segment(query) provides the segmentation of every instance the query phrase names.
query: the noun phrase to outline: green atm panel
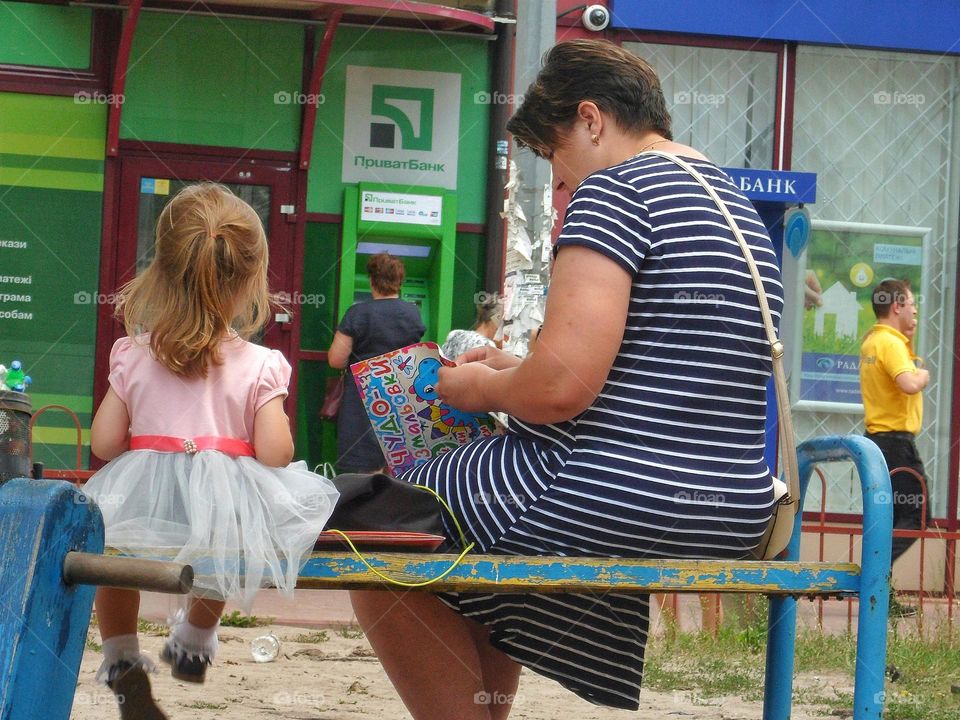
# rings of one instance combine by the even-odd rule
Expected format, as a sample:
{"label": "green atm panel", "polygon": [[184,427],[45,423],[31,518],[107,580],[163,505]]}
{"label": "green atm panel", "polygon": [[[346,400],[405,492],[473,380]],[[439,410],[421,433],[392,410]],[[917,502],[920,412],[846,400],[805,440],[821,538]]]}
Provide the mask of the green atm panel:
{"label": "green atm panel", "polygon": [[351,304],[370,297],[370,287],[366,272],[366,263],[370,256],[385,250],[403,261],[407,277],[401,289],[401,298],[414,303],[420,308],[426,329],[424,339],[442,342],[451,329],[456,233],[456,195],[442,188],[422,187],[397,187],[381,184],[359,183],[345,188],[342,253],[337,318],[341,318]]}

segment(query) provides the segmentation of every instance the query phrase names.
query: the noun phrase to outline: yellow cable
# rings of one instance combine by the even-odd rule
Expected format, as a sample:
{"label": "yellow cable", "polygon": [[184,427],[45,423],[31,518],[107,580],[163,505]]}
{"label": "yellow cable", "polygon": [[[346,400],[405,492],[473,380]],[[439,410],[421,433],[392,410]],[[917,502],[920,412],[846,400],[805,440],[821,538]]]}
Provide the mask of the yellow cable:
{"label": "yellow cable", "polygon": [[448,513],[452,519],[460,538],[461,544],[463,545],[467,545],[467,540],[455,514],[443,498],[435,491],[428,487],[414,484],[413,487],[423,490],[433,495]]}
{"label": "yellow cable", "polygon": [[415,583],[406,582],[389,577],[371,566],[367,559],[357,548],[345,532],[335,529],[327,529],[327,531],[340,536],[357,556],[367,569],[388,583],[408,588],[416,588],[428,586],[444,578],[457,567],[474,547],[475,543],[468,543],[464,533],[455,514],[444,499],[437,493],[429,487],[414,484],[411,486],[426,491],[433,495],[448,513],[452,519],[460,538],[461,544],[465,547],[459,555],[447,569],[437,576],[428,580]]}
{"label": "yellow cable", "polygon": [[444,578],[460,564],[469,551],[473,549],[474,544],[470,543],[459,555],[448,568],[436,577],[423,581],[415,583],[406,582],[392,578],[382,573],[375,568],[371,566],[366,558],[355,546],[345,532],[333,529],[329,529],[328,532],[334,533],[343,538],[367,569],[388,583],[408,588],[415,588],[424,587],[434,583]]}

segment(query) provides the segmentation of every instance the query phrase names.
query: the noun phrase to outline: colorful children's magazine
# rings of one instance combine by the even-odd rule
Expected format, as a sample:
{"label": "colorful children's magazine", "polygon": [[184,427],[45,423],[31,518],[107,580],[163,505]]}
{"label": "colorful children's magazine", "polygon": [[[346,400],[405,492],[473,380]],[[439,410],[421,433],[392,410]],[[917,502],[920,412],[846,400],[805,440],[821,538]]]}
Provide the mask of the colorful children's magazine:
{"label": "colorful children's magazine", "polygon": [[351,365],[350,369],[390,469],[397,475],[436,456],[476,439],[494,435],[495,423],[489,415],[463,412],[442,403],[435,390],[439,368],[444,365],[455,366],[453,362],[443,357],[435,343],[424,342],[415,344]]}

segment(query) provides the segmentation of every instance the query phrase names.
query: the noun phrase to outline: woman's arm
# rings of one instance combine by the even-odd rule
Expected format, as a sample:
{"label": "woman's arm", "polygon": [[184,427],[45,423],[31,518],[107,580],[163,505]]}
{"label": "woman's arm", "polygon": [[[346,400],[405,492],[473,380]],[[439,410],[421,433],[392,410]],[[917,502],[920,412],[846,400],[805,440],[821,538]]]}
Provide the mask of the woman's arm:
{"label": "woman's arm", "polygon": [[627,317],[632,279],[629,273],[615,261],[597,252],[578,246],[566,246],[558,253],[548,295],[544,324],[532,353],[516,367],[496,370],[476,361],[456,368],[442,368],[437,389],[444,402],[466,411],[504,411],[527,422],[548,423],[571,419],[591,405],[602,388],[621,344]]}
{"label": "woman's arm", "polygon": [[104,398],[95,415],[91,428],[90,443],[93,454],[106,461],[113,459],[129,449],[130,431],[130,423],[128,410],[123,402],[111,387]]}
{"label": "woman's arm", "polygon": [[345,368],[348,364],[353,345],[353,338],[339,331],[336,331],[330,347],[328,350],[328,364],[334,368]]}
{"label": "woman's arm", "polygon": [[289,464],[292,459],[294,447],[288,419],[283,408],[284,396],[279,396],[273,398],[264,404],[256,413],[254,420],[254,450],[258,461],[265,465],[272,467],[283,467]]}

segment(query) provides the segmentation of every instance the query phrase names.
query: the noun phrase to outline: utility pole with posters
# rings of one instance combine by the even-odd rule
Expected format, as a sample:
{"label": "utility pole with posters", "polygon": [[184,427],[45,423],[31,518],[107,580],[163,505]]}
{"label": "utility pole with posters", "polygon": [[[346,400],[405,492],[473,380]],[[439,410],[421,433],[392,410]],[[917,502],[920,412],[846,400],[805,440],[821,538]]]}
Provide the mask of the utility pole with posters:
{"label": "utility pole with posters", "polygon": [[[506,255],[504,265],[504,314],[503,345],[505,349],[521,356],[525,355],[531,334],[542,322],[550,264],[551,234],[554,218],[551,185],[552,178],[550,165],[529,151],[520,151],[514,146],[503,213],[507,226]],[[517,0],[517,28],[514,76],[515,106],[522,104],[522,95],[540,70],[542,56],[556,42],[556,0]]]}

